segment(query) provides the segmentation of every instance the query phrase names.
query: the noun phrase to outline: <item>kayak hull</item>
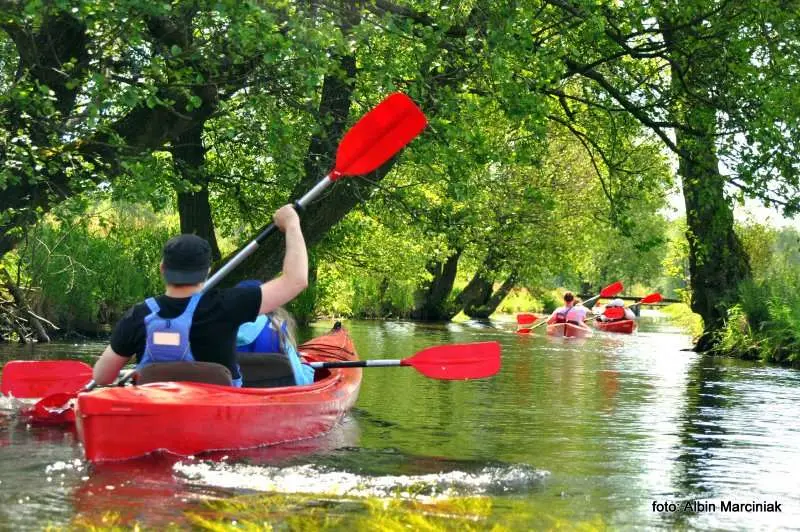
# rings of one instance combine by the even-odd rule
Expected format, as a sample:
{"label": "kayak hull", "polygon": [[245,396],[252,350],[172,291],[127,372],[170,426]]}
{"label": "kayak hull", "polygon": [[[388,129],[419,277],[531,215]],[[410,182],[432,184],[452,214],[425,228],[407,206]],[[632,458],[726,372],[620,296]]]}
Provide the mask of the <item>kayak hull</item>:
{"label": "kayak hull", "polygon": [[[137,386],[108,388],[79,394],[76,408],[76,427],[88,461],[97,462],[129,459],[159,451],[185,456],[216,450],[244,449],[310,438],[324,434],[333,428],[356,401],[361,383],[361,369],[317,370],[317,380],[311,385],[274,388],[242,388],[187,382],[164,382]],[[309,341],[298,348],[301,354],[308,361],[356,360],[357,356],[347,331],[340,329]]]}
{"label": "kayak hull", "polygon": [[580,326],[570,323],[548,323],[547,328],[547,333],[549,336],[562,337],[584,338],[593,336],[593,330],[584,326]]}
{"label": "kayak hull", "polygon": [[598,330],[609,332],[625,334],[631,334],[637,329],[637,325],[635,320],[619,320],[621,321],[605,322],[596,321],[595,325]]}

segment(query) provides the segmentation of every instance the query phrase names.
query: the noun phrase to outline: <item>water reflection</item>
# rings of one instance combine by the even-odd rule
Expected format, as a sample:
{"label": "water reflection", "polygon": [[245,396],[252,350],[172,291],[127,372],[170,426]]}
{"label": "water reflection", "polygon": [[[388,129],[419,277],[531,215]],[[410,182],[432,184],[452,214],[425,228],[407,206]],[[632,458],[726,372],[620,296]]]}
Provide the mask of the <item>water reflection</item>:
{"label": "water reflection", "polygon": [[[189,459],[170,455],[158,454],[133,460],[96,464],[88,467],[88,473],[72,472],[72,482],[79,478],[71,498],[77,515],[95,523],[109,510],[119,512],[123,520],[145,522],[154,527],[160,527],[182,519],[182,512],[192,501],[230,496],[235,493],[228,486],[189,482],[174,473],[176,464],[231,464],[252,470],[289,468],[311,456],[320,462],[329,454],[341,449],[357,448],[360,435],[358,423],[352,416],[348,416],[329,433],[317,438],[268,447],[234,451],[217,451]],[[81,469],[87,465],[79,461],[64,470]],[[240,490],[248,488],[242,484]]]}
{"label": "water reflection", "polygon": [[[800,373],[747,362],[702,357],[686,350],[690,339],[663,321],[643,320],[637,335],[598,334],[581,340],[515,334],[515,321],[419,324],[399,321],[347,323],[362,358],[404,358],[432,345],[494,340],[503,344],[503,369],[494,379],[448,383],[425,378],[411,368],[366,368],[360,399],[346,422],[326,437],[285,446],[197,457],[176,470],[177,458],[159,456],[118,464],[87,467],[73,433],[50,427],[28,427],[15,416],[16,405],[4,402],[0,411],[0,519],[13,528],[65,522],[77,514],[92,517],[113,509],[157,527],[178,518],[194,500],[245,492],[257,485],[289,493],[291,485],[314,489],[334,483],[401,491],[409,478],[439,493],[449,488],[492,496],[496,522],[524,530],[589,522],[616,528],[791,529],[800,521],[800,451],[797,444],[800,428],[796,407],[800,400]],[[773,498],[783,502],[783,514],[653,512],[652,501],[729,500],[745,502]],[[45,350],[0,346],[0,358],[92,358],[104,347],[100,345],[47,346]],[[305,338],[329,328],[329,322],[300,331]]]}

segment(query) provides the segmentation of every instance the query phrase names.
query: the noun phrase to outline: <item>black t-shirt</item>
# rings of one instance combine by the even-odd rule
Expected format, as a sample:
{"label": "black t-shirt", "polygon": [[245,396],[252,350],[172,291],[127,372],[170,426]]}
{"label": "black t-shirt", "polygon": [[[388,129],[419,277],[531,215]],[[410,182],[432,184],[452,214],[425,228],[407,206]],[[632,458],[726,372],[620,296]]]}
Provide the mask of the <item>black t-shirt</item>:
{"label": "black t-shirt", "polygon": [[[242,323],[253,321],[257,318],[261,303],[261,287],[241,287],[219,290],[212,290],[202,296],[195,311],[189,336],[191,351],[196,361],[219,363],[229,368],[234,379],[240,378],[236,365],[236,339],[238,328]],[[116,325],[112,334],[110,344],[115,353],[121,356],[130,357],[135,355],[140,358],[144,352],[146,341],[146,330],[144,319],[151,312],[144,302],[131,308]],[[185,310],[190,298],[174,298],[162,295],[155,298],[160,308],[159,315],[164,318],[176,318]]]}

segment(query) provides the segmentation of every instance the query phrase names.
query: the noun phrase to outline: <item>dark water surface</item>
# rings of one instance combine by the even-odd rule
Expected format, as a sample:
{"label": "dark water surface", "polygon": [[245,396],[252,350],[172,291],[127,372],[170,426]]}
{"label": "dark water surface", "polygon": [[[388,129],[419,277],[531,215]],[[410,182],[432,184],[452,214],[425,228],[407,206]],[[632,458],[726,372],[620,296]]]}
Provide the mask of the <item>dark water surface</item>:
{"label": "dark water surface", "polygon": [[[448,343],[496,340],[503,345],[503,370],[493,379],[465,383],[429,380],[409,368],[367,368],[357,406],[339,427],[324,437],[291,445],[187,459],[160,456],[110,465],[90,466],[84,462],[74,433],[55,428],[27,426],[17,415],[18,405],[6,399],[0,403],[0,530],[38,530],[50,524],[65,525],[77,516],[98,516],[110,510],[154,527],[182,519],[182,512],[197,500],[258,491],[332,493],[388,497],[409,496],[484,495],[492,498],[493,512],[490,521],[516,529],[591,525],[622,529],[696,529],[749,530],[800,529],[800,372],[738,361],[700,356],[680,349],[690,346],[688,337],[657,318],[643,318],[643,328],[634,336],[599,334],[585,341],[516,336],[512,322],[433,325],[402,322],[346,322],[362,358],[404,358],[428,346]],[[103,345],[49,345],[32,350],[0,345],[0,358],[82,358],[91,361]],[[781,513],[722,511],[721,504],[778,501]],[[716,504],[716,511],[683,511],[686,501]],[[674,503],[678,511],[653,511],[654,503]],[[322,322],[304,336],[324,331],[331,324]]]}

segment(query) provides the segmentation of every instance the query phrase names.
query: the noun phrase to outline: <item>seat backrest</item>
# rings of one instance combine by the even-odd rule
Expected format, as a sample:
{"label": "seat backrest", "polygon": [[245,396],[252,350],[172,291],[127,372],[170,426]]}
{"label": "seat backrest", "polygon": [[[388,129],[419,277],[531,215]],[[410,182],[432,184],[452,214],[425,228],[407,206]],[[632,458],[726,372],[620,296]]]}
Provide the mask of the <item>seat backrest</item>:
{"label": "seat backrest", "polygon": [[153,382],[165,382],[169,381],[182,382],[196,382],[232,386],[232,375],[228,368],[220,364],[209,362],[168,362],[147,364],[137,372],[136,384],[145,384]]}
{"label": "seat backrest", "polygon": [[239,352],[237,356],[243,380],[243,387],[264,388],[286,386],[292,386],[296,384],[290,363],[286,355],[279,353],[251,353]]}

